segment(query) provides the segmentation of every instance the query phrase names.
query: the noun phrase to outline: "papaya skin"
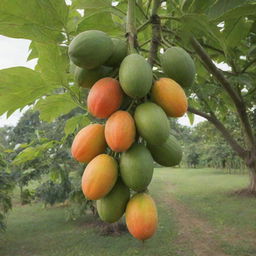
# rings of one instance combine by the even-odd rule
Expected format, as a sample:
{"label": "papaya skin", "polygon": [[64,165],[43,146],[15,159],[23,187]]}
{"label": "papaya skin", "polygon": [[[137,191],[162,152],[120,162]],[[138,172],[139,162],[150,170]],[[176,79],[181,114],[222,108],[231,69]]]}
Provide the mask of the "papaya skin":
{"label": "papaya skin", "polygon": [[108,77],[99,80],[94,84],[89,93],[87,100],[87,107],[90,113],[95,117],[102,119],[108,118],[111,114],[118,110],[121,105],[123,97],[123,93],[120,86],[118,81],[115,79]]}
{"label": "papaya skin", "polygon": [[179,47],[170,47],[172,48],[168,48],[160,57],[160,60],[162,68],[166,76],[174,80],[181,86],[184,88],[188,88],[193,84],[195,77],[196,70],[195,69],[195,65],[193,60],[189,54],[183,49]]}
{"label": "papaya skin", "polygon": [[85,127],[86,128],[81,129],[75,137],[71,147],[71,153],[73,157],[74,158],[78,161],[81,162],[86,163],[90,162],[93,158],[102,153],[105,151],[107,146],[104,135],[104,126],[100,124],[91,124]]}
{"label": "papaya skin", "polygon": [[185,93],[183,89],[178,83],[171,79],[167,78],[161,78],[155,82],[153,86],[151,95],[154,102],[161,106],[166,113],[168,117],[181,117],[187,112],[188,104],[187,98]]}
{"label": "papaya skin", "polygon": [[112,54],[114,45],[110,37],[105,33],[101,31],[95,30],[89,30],[82,32],[75,37],[71,42],[68,49],[68,53],[71,61],[77,66],[87,69],[94,69],[99,67],[105,63]]}
{"label": "papaya skin", "polygon": [[118,152],[123,152],[129,149],[130,147],[133,143],[135,139],[136,132],[135,123],[131,115],[126,111],[118,111],[116,112],[110,116],[106,123],[105,130],[105,137],[108,145],[113,151]]}
{"label": "papaya skin", "polygon": [[127,227],[130,233],[136,238],[143,241],[153,236],[157,229],[158,222],[158,218],[157,209],[154,201],[151,196],[145,193],[138,193],[132,197],[129,201],[127,205],[126,212],[126,221]]}
{"label": "papaya skin", "polygon": [[111,223],[118,221],[123,215],[125,211],[126,207],[127,204],[130,197],[130,193],[129,188],[125,186],[125,185],[120,178],[119,178],[116,183],[112,190],[108,193],[108,195],[102,198],[96,202],[97,209],[99,216],[102,220],[106,222]]}
{"label": "papaya skin", "polygon": [[116,160],[112,157],[106,154],[100,154],[93,159],[87,166],[84,171],[82,178],[82,190],[86,198],[93,200],[97,200],[107,195],[115,185],[118,175],[118,166]]}

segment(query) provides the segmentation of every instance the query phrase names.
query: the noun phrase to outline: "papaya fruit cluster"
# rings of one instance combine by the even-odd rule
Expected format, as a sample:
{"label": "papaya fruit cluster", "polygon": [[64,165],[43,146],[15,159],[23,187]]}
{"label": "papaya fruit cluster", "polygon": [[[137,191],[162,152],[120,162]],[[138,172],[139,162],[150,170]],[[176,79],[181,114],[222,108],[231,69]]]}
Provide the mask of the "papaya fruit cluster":
{"label": "papaya fruit cluster", "polygon": [[[72,62],[76,65],[75,76],[76,81],[80,86],[90,88],[86,102],[88,112],[95,118],[95,122],[81,129],[75,137],[71,149],[72,156],[78,161],[87,164],[82,177],[82,189],[85,197],[91,200],[96,200],[97,211],[102,220],[111,223],[116,222],[125,214],[127,228],[134,237],[140,240],[148,239],[156,232],[158,220],[157,210],[154,200],[149,194],[147,188],[152,179],[154,167],[154,161],[164,166],[174,166],[180,163],[182,156],[182,150],[176,138],[170,135],[170,127],[168,117],[181,117],[187,110],[187,98],[182,87],[188,87],[193,81],[195,73],[193,60],[183,49],[176,47],[168,49],[161,58],[161,65],[167,77],[154,81],[152,69],[144,57],[136,53],[127,54],[127,43],[119,39],[111,39],[105,32],[90,30],[80,34],[73,39],[69,47],[69,55]],[[119,74],[115,77],[110,76],[110,70],[117,70]]]}

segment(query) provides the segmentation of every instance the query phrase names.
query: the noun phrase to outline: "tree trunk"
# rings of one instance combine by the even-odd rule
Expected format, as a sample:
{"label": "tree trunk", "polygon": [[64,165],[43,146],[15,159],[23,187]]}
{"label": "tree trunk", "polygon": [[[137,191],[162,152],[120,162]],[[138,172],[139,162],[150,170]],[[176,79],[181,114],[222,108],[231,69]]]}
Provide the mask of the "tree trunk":
{"label": "tree trunk", "polygon": [[254,155],[253,152],[250,156],[250,157],[247,162],[247,165],[249,169],[250,173],[250,184],[249,188],[250,192],[256,194],[256,152]]}
{"label": "tree trunk", "polygon": [[255,169],[250,169],[250,186],[249,188],[251,192],[256,194],[256,169],[254,168]]}

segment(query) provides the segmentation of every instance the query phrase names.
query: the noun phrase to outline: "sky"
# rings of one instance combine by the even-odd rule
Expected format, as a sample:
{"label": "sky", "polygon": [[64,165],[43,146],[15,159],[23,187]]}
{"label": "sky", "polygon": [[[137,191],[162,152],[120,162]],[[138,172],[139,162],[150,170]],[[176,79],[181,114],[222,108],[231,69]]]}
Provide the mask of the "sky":
{"label": "sky", "polygon": [[[27,67],[33,69],[36,64],[36,60],[26,61],[28,56],[30,40],[20,39],[16,39],[5,37],[0,35],[0,69],[3,69],[18,66],[22,66]],[[0,117],[0,127],[3,127],[5,125],[10,125],[15,126],[26,109],[22,112],[18,110],[13,113],[8,119],[5,114]],[[190,124],[187,116],[186,115],[178,119],[178,122],[184,125],[190,126]],[[195,116],[194,125],[204,120],[206,120],[199,116]]]}

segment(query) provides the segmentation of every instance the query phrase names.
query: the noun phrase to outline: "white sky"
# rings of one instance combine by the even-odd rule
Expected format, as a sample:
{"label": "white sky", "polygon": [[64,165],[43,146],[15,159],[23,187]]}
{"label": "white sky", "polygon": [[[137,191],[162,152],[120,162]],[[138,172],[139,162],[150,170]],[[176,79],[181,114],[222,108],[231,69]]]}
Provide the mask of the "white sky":
{"label": "white sky", "polygon": [[[30,40],[20,39],[16,39],[5,37],[0,35],[0,69],[3,69],[18,66],[24,66],[33,69],[36,63],[36,60],[32,60],[28,62],[26,60],[28,56]],[[22,115],[21,111],[17,110],[8,118],[4,115],[0,116],[0,127],[3,127],[5,125],[11,125],[15,126]],[[178,119],[179,123],[190,126],[189,120],[186,115]],[[194,126],[200,121],[206,120],[199,116],[195,116]]]}

